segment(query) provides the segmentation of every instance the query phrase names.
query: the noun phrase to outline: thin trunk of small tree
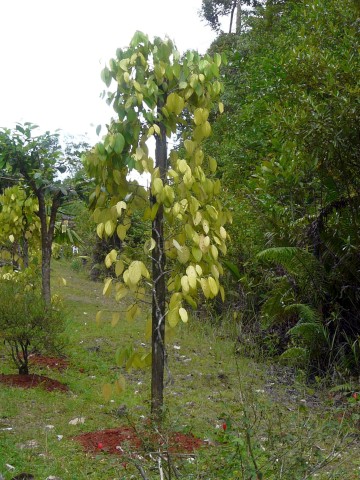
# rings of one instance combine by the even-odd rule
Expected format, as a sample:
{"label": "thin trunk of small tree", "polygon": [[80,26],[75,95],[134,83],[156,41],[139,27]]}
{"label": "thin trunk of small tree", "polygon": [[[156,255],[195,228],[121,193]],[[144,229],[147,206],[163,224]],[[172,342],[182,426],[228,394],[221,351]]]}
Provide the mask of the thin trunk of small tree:
{"label": "thin trunk of small tree", "polygon": [[[151,391],[151,412],[156,421],[161,421],[163,406],[164,372],[165,362],[165,325],[166,303],[166,285],[165,272],[166,260],[164,246],[164,232],[163,228],[164,220],[163,206],[161,204],[152,223],[152,237],[155,241],[156,245],[152,252],[152,267],[153,281],[152,304],[152,368]],[[156,149],[155,153],[156,165],[159,168],[161,177],[164,182],[166,177],[167,157],[167,146],[165,125],[160,124],[160,134],[156,136]],[[152,205],[156,203],[156,198],[152,197],[151,200]],[[159,110],[163,104],[163,99],[158,106]]]}

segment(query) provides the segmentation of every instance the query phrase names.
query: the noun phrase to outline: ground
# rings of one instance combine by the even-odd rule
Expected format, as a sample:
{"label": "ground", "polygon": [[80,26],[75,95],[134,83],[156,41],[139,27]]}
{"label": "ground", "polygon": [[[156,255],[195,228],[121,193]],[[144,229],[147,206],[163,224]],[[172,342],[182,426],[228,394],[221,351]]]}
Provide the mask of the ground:
{"label": "ground", "polygon": [[[360,465],[359,431],[358,427],[359,401],[348,392],[353,387],[344,385],[344,391],[332,394],[330,385],[322,383],[307,385],[299,373],[258,356],[247,358],[234,354],[234,327],[232,318],[220,324],[209,317],[193,318],[188,325],[182,325],[173,336],[168,335],[168,360],[165,395],[164,421],[160,434],[149,418],[149,370],[126,370],[115,362],[115,350],[130,346],[146,352],[149,344],[145,331],[144,318],[129,324],[122,316],[117,325],[112,326],[112,312],[125,309],[102,295],[103,284],[90,282],[85,271],[72,269],[67,262],[53,262],[53,293],[63,297],[68,317],[67,331],[69,339],[64,358],[32,358],[31,373],[56,380],[67,387],[68,391],[48,391],[41,387],[26,389],[3,386],[0,390],[0,475],[9,480],[23,472],[31,473],[36,480],[43,480],[52,476],[64,480],[105,480],[139,478],[157,479],[161,478],[202,479],[256,479],[255,462],[266,480],[341,479],[359,479]],[[16,371],[0,344],[1,374],[13,375]],[[120,393],[113,389],[108,397],[103,395],[104,384],[113,385],[120,374],[125,380],[125,389]],[[101,322],[95,323],[96,313],[99,309],[103,312]],[[180,446],[181,454],[173,450],[172,442]],[[63,285],[59,278],[66,278],[67,287]],[[159,447],[159,434],[163,443]]]}

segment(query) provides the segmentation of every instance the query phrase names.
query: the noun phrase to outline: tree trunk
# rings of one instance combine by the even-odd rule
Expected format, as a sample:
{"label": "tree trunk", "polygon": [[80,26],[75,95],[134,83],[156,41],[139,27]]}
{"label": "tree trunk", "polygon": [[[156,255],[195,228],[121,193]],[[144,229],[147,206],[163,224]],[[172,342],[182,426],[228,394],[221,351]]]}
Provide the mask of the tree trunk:
{"label": "tree trunk", "polygon": [[241,0],[237,0],[236,20],[236,34],[239,35],[241,34],[242,22],[242,2]]}
{"label": "tree trunk", "polygon": [[234,14],[235,10],[237,7],[238,0],[234,0],[233,3],[231,10],[230,19],[229,29],[229,33],[232,33],[232,29]]}
{"label": "tree trunk", "polygon": [[[161,204],[152,223],[152,237],[155,241],[156,245],[153,251],[152,260],[153,287],[152,298],[152,369],[151,392],[151,412],[156,421],[161,421],[163,406],[164,372],[165,360],[165,335],[166,291],[165,272],[166,260],[164,246],[164,237],[163,224],[164,220],[163,211],[163,207]],[[167,151],[166,131],[164,125],[160,123],[160,135],[156,135],[156,153],[155,151],[156,165],[160,171],[160,175],[163,181],[166,179]],[[156,203],[156,198],[152,197],[151,201],[152,205]],[[164,104],[159,102],[158,109]]]}
{"label": "tree trunk", "polygon": [[60,198],[58,195],[53,198],[50,214],[49,225],[47,222],[47,216],[45,198],[44,192],[41,190],[36,190],[36,192],[39,204],[39,210],[38,215],[40,219],[41,227],[41,238],[42,260],[42,296],[47,306],[50,306],[51,302],[51,256],[52,252],[51,250],[55,227],[56,214],[60,204]]}

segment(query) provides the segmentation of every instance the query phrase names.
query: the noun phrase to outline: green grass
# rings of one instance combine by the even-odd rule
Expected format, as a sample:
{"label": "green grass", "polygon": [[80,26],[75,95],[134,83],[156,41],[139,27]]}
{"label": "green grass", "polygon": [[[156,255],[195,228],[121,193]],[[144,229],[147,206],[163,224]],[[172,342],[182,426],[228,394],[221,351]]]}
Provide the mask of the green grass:
{"label": "green grass", "polygon": [[[188,325],[181,325],[176,336],[168,341],[168,384],[165,391],[166,416],[164,430],[188,431],[212,444],[198,452],[193,458],[183,457],[173,459],[178,466],[178,478],[193,479],[256,479],[254,460],[264,479],[360,479],[359,438],[356,428],[356,405],[343,401],[337,407],[324,389],[312,390],[297,380],[290,370],[234,356],[233,329],[225,318],[223,325],[214,327],[206,320],[193,319]],[[131,459],[123,459],[100,453],[95,456],[85,454],[72,437],[81,433],[118,426],[130,422],[137,426],[144,425],[144,418],[149,415],[150,371],[133,370],[127,373],[115,364],[114,353],[117,347],[146,343],[143,319],[131,324],[122,318],[115,327],[111,327],[111,312],[120,308],[113,300],[102,296],[102,284],[89,281],[85,271],[71,268],[70,263],[53,261],[53,291],[64,299],[68,317],[67,332],[69,340],[65,350],[71,366],[63,372],[50,371],[34,367],[32,371],[60,380],[70,386],[70,393],[48,393],[40,389],[26,390],[0,386],[0,472],[6,480],[21,472],[31,472],[37,480],[45,480],[50,474],[63,480],[143,478]],[[120,373],[126,377],[126,390],[106,401],[102,395],[102,385],[115,380]],[[160,478],[159,468],[147,457],[140,462],[148,479]],[[4,347],[0,345],[1,373],[16,372],[5,354]],[[129,416],[119,418],[115,409],[125,403]],[[77,417],[85,417],[85,424],[69,425],[69,421]],[[105,312],[99,325],[94,321],[98,310]],[[35,448],[29,448],[29,441],[36,441]],[[8,471],[6,464],[14,466],[14,472]],[[224,421],[228,425],[225,433],[222,427]],[[67,286],[62,285],[61,277],[66,279]]]}

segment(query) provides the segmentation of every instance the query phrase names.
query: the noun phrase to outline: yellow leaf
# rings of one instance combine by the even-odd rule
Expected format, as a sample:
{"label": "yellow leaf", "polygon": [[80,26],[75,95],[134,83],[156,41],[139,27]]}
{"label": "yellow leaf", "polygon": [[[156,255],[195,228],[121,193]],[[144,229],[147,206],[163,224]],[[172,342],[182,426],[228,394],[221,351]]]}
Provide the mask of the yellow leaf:
{"label": "yellow leaf", "polygon": [[126,296],[129,292],[129,291],[124,284],[120,283],[116,285],[116,292],[115,297],[116,301],[119,301]]}
{"label": "yellow leaf", "polygon": [[142,262],[138,261],[134,261],[130,264],[129,269],[129,277],[130,283],[134,284],[135,285],[140,281],[141,277],[142,269],[142,265],[141,267]]}
{"label": "yellow leaf", "polygon": [[181,303],[182,299],[182,294],[179,292],[173,293],[170,299],[169,306],[170,310],[174,309],[177,305]]}
{"label": "yellow leaf", "polygon": [[220,273],[216,265],[214,264],[212,264],[211,267],[211,271],[214,277],[218,280],[220,275]]}
{"label": "yellow leaf", "polygon": [[201,276],[203,272],[202,268],[198,263],[195,267],[196,271],[199,277],[200,276]]}
{"label": "yellow leaf", "polygon": [[113,233],[115,229],[115,225],[113,221],[112,220],[108,220],[105,224],[105,233],[109,236],[111,236]]}
{"label": "yellow leaf", "polygon": [[124,376],[123,375],[119,375],[119,376],[115,382],[114,386],[115,388],[116,393],[119,394],[123,393],[126,387],[126,381]]}
{"label": "yellow leaf", "polygon": [[173,112],[177,115],[179,115],[182,111],[184,107],[184,101],[182,97],[181,97],[177,94],[173,92],[167,97],[166,106],[166,107],[169,112]]}
{"label": "yellow leaf", "polygon": [[211,157],[209,157],[209,168],[212,173],[215,173],[217,169],[217,163],[215,159]]}
{"label": "yellow leaf", "polygon": [[181,251],[179,249],[177,252],[177,257],[180,263],[184,264],[187,263],[190,257],[190,252],[188,247],[184,245]]}
{"label": "yellow leaf", "polygon": [[149,253],[155,248],[156,244],[155,240],[153,238],[146,240],[146,242],[144,244],[144,250],[145,254],[147,254]]}
{"label": "yellow leaf", "polygon": [[187,302],[192,308],[197,309],[197,304],[193,298],[189,295],[185,295],[184,298]]}
{"label": "yellow leaf", "polygon": [[150,274],[148,270],[143,262],[138,262],[140,263],[141,273],[142,276],[147,279],[150,279]]}
{"label": "yellow leaf", "polygon": [[104,384],[102,387],[102,394],[105,400],[105,401],[109,401],[111,397],[112,393],[112,388],[111,384],[107,383],[109,384]]}
{"label": "yellow leaf", "polygon": [[205,298],[210,298],[211,294],[211,291],[209,285],[206,278],[201,278],[200,282]]}
{"label": "yellow leaf", "polygon": [[185,274],[181,279],[181,284],[184,295],[185,294],[189,293],[190,288],[189,283],[189,279]]}
{"label": "yellow leaf", "polygon": [[139,307],[135,304],[133,304],[128,307],[126,311],[126,320],[130,322],[134,320],[134,318],[138,315],[139,311]]}
{"label": "yellow leaf", "polygon": [[220,114],[222,114],[224,111],[224,104],[221,102],[220,101],[218,105]]}
{"label": "yellow leaf", "polygon": [[216,260],[218,259],[218,250],[215,245],[211,245],[210,250],[211,254],[215,261]]}
{"label": "yellow leaf", "polygon": [[159,178],[155,178],[152,183],[152,188],[153,194],[160,194],[163,188],[163,183],[161,179]]}
{"label": "yellow leaf", "polygon": [[111,325],[112,327],[116,326],[120,319],[120,313],[118,312],[113,312],[112,315]]}
{"label": "yellow leaf", "polygon": [[227,236],[227,233],[224,227],[222,226],[221,226],[219,231],[220,233],[221,238],[225,240]]}
{"label": "yellow leaf", "polygon": [[188,321],[188,314],[186,310],[187,309],[181,308],[179,309],[179,313],[181,320],[185,323],[189,322]]}
{"label": "yellow leaf", "polygon": [[117,235],[122,242],[126,237],[127,232],[127,228],[123,225],[118,225],[117,230]]}
{"label": "yellow leaf", "polygon": [[122,261],[123,260],[118,260],[115,265],[115,272],[116,276],[120,276],[123,273],[124,269],[124,265]]}
{"label": "yellow leaf", "polygon": [[202,214],[201,216],[200,210],[199,212],[198,210],[193,218],[193,222],[195,226],[199,225],[202,219]]}
{"label": "yellow leaf", "polygon": [[192,155],[195,149],[196,145],[196,143],[188,139],[184,141],[184,146],[187,152],[190,156]]}
{"label": "yellow leaf", "polygon": [[194,258],[196,262],[200,262],[202,257],[202,253],[200,249],[201,248],[196,247],[192,247],[191,251],[192,255]]}
{"label": "yellow leaf", "polygon": [[112,264],[113,263],[111,259],[110,254],[108,254],[107,256],[106,254],[105,260],[105,264],[107,268],[110,268]]}
{"label": "yellow leaf", "polygon": [[117,258],[117,251],[114,249],[112,249],[109,254],[109,256],[112,262],[115,262]]}
{"label": "yellow leaf", "polygon": [[206,235],[207,234],[209,233],[209,223],[205,218],[202,222],[203,229]]}
{"label": "yellow leaf", "polygon": [[208,284],[211,292],[215,297],[218,294],[219,288],[217,283],[213,277],[209,277],[208,280]]}
{"label": "yellow leaf", "polygon": [[172,242],[175,247],[178,251],[182,251],[182,246],[178,243],[179,242],[175,239],[174,238]]}
{"label": "yellow leaf", "polygon": [[101,238],[102,238],[104,230],[104,225],[105,224],[101,223],[97,225],[96,232],[97,230],[97,235]]}
{"label": "yellow leaf", "polygon": [[178,167],[179,171],[183,174],[187,171],[188,167],[188,165],[185,159],[182,159],[178,161]]}
{"label": "yellow leaf", "polygon": [[14,243],[15,240],[14,235],[10,234],[12,235],[9,235],[9,239],[11,243]]}
{"label": "yellow leaf", "polygon": [[225,300],[225,291],[223,286],[220,286],[219,288],[221,296],[223,303]]}
{"label": "yellow leaf", "polygon": [[102,311],[98,311],[96,315],[96,324],[99,325],[101,321],[102,315]]}
{"label": "yellow leaf", "polygon": [[122,210],[127,208],[127,206],[125,202],[123,201],[121,201],[116,204],[116,209],[119,216],[122,214]]}
{"label": "yellow leaf", "polygon": [[170,311],[167,316],[168,322],[170,326],[170,327],[174,328],[180,320],[179,311],[178,309],[174,309]]}
{"label": "yellow leaf", "polygon": [[103,295],[105,295],[109,296],[111,292],[112,282],[112,278],[106,278],[104,282]]}

